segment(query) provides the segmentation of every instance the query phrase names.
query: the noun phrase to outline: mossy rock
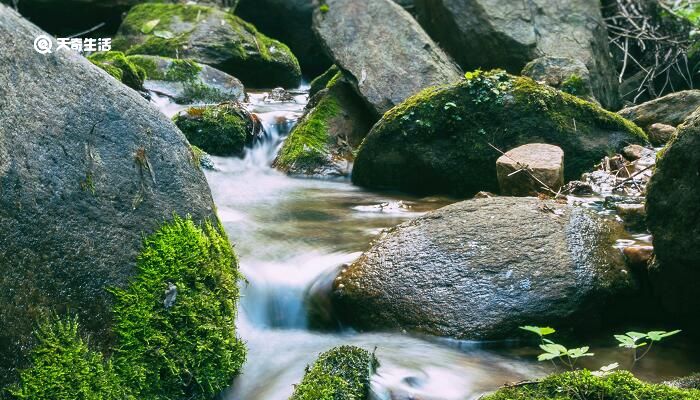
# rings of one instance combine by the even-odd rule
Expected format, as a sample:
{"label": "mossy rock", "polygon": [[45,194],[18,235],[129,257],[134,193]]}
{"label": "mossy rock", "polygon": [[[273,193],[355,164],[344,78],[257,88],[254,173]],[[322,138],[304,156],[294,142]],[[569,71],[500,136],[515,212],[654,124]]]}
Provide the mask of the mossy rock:
{"label": "mossy rock", "polygon": [[179,114],[174,119],[175,123],[185,135],[191,144],[200,148],[207,153],[218,156],[243,156],[246,146],[253,143],[259,131],[259,127],[251,114],[238,103],[229,102],[211,106],[194,106]]}
{"label": "mossy rock", "polygon": [[700,390],[682,390],[662,385],[645,383],[635,378],[631,373],[624,371],[615,372],[603,377],[598,377],[585,370],[581,370],[551,376],[541,381],[507,387],[483,398],[485,400],[577,400],[584,399],[607,400],[639,400],[643,399],[664,400],[695,400],[700,399]]}
{"label": "mossy rock", "polygon": [[301,72],[298,61],[287,46],[258,32],[255,27],[236,16],[214,7],[188,4],[169,4],[148,3],[134,6],[127,15],[113,41],[113,49],[123,51],[128,55],[138,54],[157,55],[166,57],[191,59],[203,64],[209,65],[235,76],[248,85],[255,87],[296,87],[301,81]]}
{"label": "mossy rock", "polygon": [[145,70],[146,80],[144,85],[147,89],[169,97],[179,104],[212,103],[218,103],[226,101],[244,101],[246,97],[244,86],[238,79],[224,72],[188,59],[176,59],[158,56],[142,55],[131,55],[126,59]]}
{"label": "mossy rock", "polygon": [[311,81],[310,86],[309,93],[309,97],[312,98],[318,93],[322,90],[326,88],[328,84],[341,70],[335,65],[333,65],[326,71]]}
{"label": "mossy rock", "polygon": [[634,124],[613,113],[607,112],[597,105],[537,83],[527,77],[515,77],[498,70],[468,73],[466,79],[450,85],[428,88],[386,113],[374,127],[359,149],[353,173],[353,183],[373,188],[396,189],[423,194],[442,193],[459,196],[469,196],[481,191],[497,191],[496,160],[501,155],[493,146],[504,152],[518,146],[530,143],[545,143],[560,146],[565,152],[565,177],[567,181],[578,179],[582,173],[590,169],[603,157],[617,152],[630,143],[646,143],[646,134]]}
{"label": "mossy rock", "polygon": [[354,159],[354,152],[369,131],[374,121],[371,113],[349,83],[343,78],[342,73],[338,72],[327,82],[327,88],[319,92],[309,105],[310,108],[302,119],[294,128],[285,141],[273,165],[277,169],[290,174],[343,176],[349,174],[350,166]]}
{"label": "mossy rock", "polygon": [[301,383],[297,386],[290,400],[367,400],[369,393],[371,377],[378,366],[378,362],[374,355],[360,348],[352,346],[339,346],[320,355],[312,367],[308,367]]}
{"label": "mossy rock", "polygon": [[143,248],[139,256],[132,281],[124,288],[110,288],[114,298],[112,331],[115,343],[104,354],[91,346],[75,317],[60,318],[53,316],[41,323],[36,333],[37,341],[30,354],[30,367],[21,371],[19,382],[10,388],[10,393],[19,399],[46,400],[76,398],[89,400],[108,399],[176,399],[201,400],[213,398],[229,385],[243,365],[246,355],[245,345],[236,335],[235,324],[239,274],[237,259],[222,227],[208,223],[198,226],[189,218],[176,218],[145,239]]}
{"label": "mossy rock", "polygon": [[138,91],[144,91],[144,81],[146,77],[144,69],[127,59],[123,52],[116,51],[111,51],[107,52],[100,52],[89,55],[88,60],[105,71],[116,79],[128,86]]}

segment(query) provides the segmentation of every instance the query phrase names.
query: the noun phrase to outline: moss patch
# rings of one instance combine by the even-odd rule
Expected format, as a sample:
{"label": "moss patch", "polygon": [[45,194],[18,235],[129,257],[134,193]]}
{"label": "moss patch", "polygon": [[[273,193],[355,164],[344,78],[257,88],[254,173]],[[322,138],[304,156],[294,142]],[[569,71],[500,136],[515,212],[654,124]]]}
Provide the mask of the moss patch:
{"label": "moss patch", "polygon": [[157,60],[149,57],[145,57],[141,55],[133,55],[126,57],[129,61],[140,67],[145,71],[146,79],[153,80],[157,80],[175,82],[186,82],[196,80],[202,68],[194,60],[182,59],[167,59],[168,64],[166,68],[159,68]]}
{"label": "moss patch", "polygon": [[296,388],[290,400],[362,400],[367,399],[370,385],[370,379],[378,366],[378,362],[374,355],[362,349],[351,346],[340,346],[322,354],[312,367],[308,367],[302,381]]}
{"label": "moss patch", "polygon": [[243,155],[246,145],[251,143],[253,138],[252,133],[253,127],[250,115],[238,105],[234,103],[224,103],[214,106],[191,107],[186,113],[175,116],[175,123],[185,135],[191,144],[199,147],[206,152],[213,155],[228,156],[232,155],[237,156]]}
{"label": "moss patch", "polygon": [[143,85],[146,75],[144,69],[130,61],[125,57],[124,53],[116,51],[100,52],[89,55],[88,60],[108,73],[116,79],[128,86],[136,90],[143,90]]}
{"label": "moss patch", "polygon": [[339,69],[336,65],[332,65],[326,72],[314,79],[310,84],[309,96],[310,98],[314,96],[319,92],[324,89],[328,87],[329,82],[340,73]]}
{"label": "moss patch", "polygon": [[584,370],[550,376],[539,383],[502,389],[491,395],[484,398],[484,400],[638,400],[643,399],[666,400],[695,400],[700,399],[700,391],[694,390],[681,390],[662,385],[647,384],[637,379],[628,372],[616,372],[604,377],[597,377]]}
{"label": "moss patch", "polygon": [[571,95],[537,83],[528,78],[511,76],[499,70],[488,72],[468,73],[466,79],[448,86],[428,88],[387,112],[366,138],[359,150],[353,173],[353,182],[359,185],[380,188],[398,189],[420,193],[442,193],[460,196],[469,196],[481,190],[494,191],[498,189],[495,162],[500,155],[490,144],[504,151],[529,143],[547,143],[561,146],[565,153],[565,178],[570,181],[576,179],[606,155],[618,151],[628,143],[642,143],[646,141],[645,133],[632,123],[591,103]]}

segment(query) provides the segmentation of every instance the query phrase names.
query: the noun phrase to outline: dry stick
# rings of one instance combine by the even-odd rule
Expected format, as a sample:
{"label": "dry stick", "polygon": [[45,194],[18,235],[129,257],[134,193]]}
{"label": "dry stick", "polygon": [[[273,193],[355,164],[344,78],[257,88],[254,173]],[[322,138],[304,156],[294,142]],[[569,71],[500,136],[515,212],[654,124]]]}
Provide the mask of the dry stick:
{"label": "dry stick", "polygon": [[652,164],[632,175],[628,178],[616,185],[613,189],[616,189],[622,186],[639,175],[655,166],[655,164]]}
{"label": "dry stick", "polygon": [[498,152],[512,161],[516,163],[516,166],[520,169],[509,175],[509,176],[514,174],[522,170],[526,172],[532,178],[542,185],[542,188],[548,191],[553,194],[555,199],[559,197],[561,193],[561,188],[559,192],[556,192],[543,182],[534,175],[530,169],[528,165],[524,165],[517,161],[512,158],[492,144],[488,142],[488,145]]}
{"label": "dry stick", "polygon": [[73,38],[84,35],[88,33],[92,32],[106,25],[106,23],[104,22],[99,23],[101,24],[96,25],[89,29],[72,35],[68,36],[69,38]]}

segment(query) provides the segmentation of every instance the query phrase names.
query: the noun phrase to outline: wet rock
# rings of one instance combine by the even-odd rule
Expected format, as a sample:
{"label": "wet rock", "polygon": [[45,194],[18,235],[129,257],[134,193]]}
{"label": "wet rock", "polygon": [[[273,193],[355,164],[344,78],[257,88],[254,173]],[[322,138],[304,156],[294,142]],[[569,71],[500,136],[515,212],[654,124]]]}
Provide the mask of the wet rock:
{"label": "wet rock", "polygon": [[326,89],[322,90],[313,98],[305,115],[287,137],[273,165],[278,170],[294,175],[335,176],[346,176],[350,174],[355,151],[369,131],[374,121],[372,113],[355,91],[352,84],[339,71]]}
{"label": "wet rock", "polygon": [[596,101],[592,94],[593,89],[591,83],[589,70],[583,62],[575,58],[546,56],[535,59],[524,66],[521,74],[529,77],[541,84],[545,84],[565,92],[590,101]]}
{"label": "wet rock", "polygon": [[653,235],[657,261],[652,281],[656,286],[656,290],[670,313],[685,319],[690,324],[698,324],[697,311],[700,306],[700,299],[697,295],[697,283],[700,279],[700,198],[700,112],[696,112],[681,125],[677,134],[661,154],[648,187],[647,203],[647,220],[649,229]]}
{"label": "wet rock", "polygon": [[498,179],[501,194],[513,196],[534,196],[542,192],[558,191],[564,183],[564,152],[557,146],[536,143],[524,145],[508,151],[496,161],[496,166]]}
{"label": "wet rock", "polygon": [[220,156],[243,156],[246,147],[252,145],[262,132],[262,128],[259,123],[240,103],[232,102],[211,106],[194,106],[178,114],[174,119],[175,124],[185,135],[191,144],[200,148],[207,153]]}
{"label": "wet rock", "polygon": [[623,253],[626,258],[628,265],[633,268],[638,269],[644,269],[647,267],[653,256],[654,249],[653,246],[643,245],[633,245],[635,246],[630,246],[623,249]]}
{"label": "wet rock", "polygon": [[0,269],[0,386],[7,382],[14,367],[22,367],[39,319],[53,312],[64,313],[67,309],[80,317],[81,329],[95,346],[106,346],[111,338],[111,296],[106,289],[125,285],[133,277],[137,254],[142,246],[144,234],[151,234],[175,213],[182,215],[190,214],[197,221],[215,217],[213,201],[204,175],[196,165],[186,139],[171,122],[137,93],[118,82],[80,55],[69,51],[59,51],[44,55],[38,53],[30,46],[35,37],[44,33],[0,3],[0,54],[9,54],[13,57],[0,57],[0,189],[0,229],[2,236]]}
{"label": "wet rock", "polygon": [[647,133],[650,141],[652,145],[657,146],[663,146],[669,142],[677,132],[677,128],[669,125],[658,123],[654,123],[647,128]]}
{"label": "wet rock", "polygon": [[633,107],[625,108],[618,113],[625,118],[630,120],[646,131],[652,124],[659,123],[675,127],[679,125],[697,109],[700,107],[700,90],[688,90],[686,91],[676,92],[665,96]]}
{"label": "wet rock", "polygon": [[294,96],[289,92],[282,88],[276,88],[271,91],[268,94],[265,98],[264,101],[268,103],[295,102]]}
{"label": "wet rock", "polygon": [[423,30],[408,12],[390,0],[325,0],[325,7],[319,7],[314,16],[314,28],[334,61],[356,85],[359,93],[375,112],[377,118],[394,106],[426,87],[454,82],[461,77],[460,71],[440,48]]}
{"label": "wet rock", "polygon": [[653,152],[653,150],[649,150],[644,147],[640,145],[633,144],[625,147],[622,152],[622,154],[627,160],[631,161],[635,161],[643,157],[645,152],[649,151]]}
{"label": "wet rock", "polygon": [[562,190],[563,195],[564,194],[578,196],[585,196],[592,195],[594,192],[593,186],[590,183],[581,181],[571,181],[564,186]]}
{"label": "wet rock", "polygon": [[146,77],[145,85],[146,89],[168,97],[180,104],[209,103],[217,103],[227,101],[244,101],[246,97],[245,89],[243,85],[238,79],[215,68],[184,59],[174,59],[165,57],[144,55],[133,55],[126,57],[129,61],[143,69]]}
{"label": "wet rock", "polygon": [[582,208],[531,198],[498,197],[490,199],[469,200],[442,208],[392,229],[380,236],[370,250],[365,253],[335,281],[333,296],[339,315],[358,329],[401,329],[461,339],[491,339],[512,337],[521,325],[545,323],[562,327],[584,324],[590,330],[602,314],[613,319],[615,314],[613,304],[623,305],[626,295],[635,288],[621,253],[612,246],[620,230],[619,225]]}
{"label": "wet rock", "polygon": [[694,374],[689,376],[675,379],[662,383],[668,386],[680,389],[700,389],[700,374]]}
{"label": "wet rock", "polygon": [[202,64],[209,65],[239,78],[247,85],[254,87],[297,87],[301,79],[301,71],[297,60],[287,46],[258,32],[255,27],[236,16],[218,8],[192,4],[174,4],[146,3],[134,7],[129,11],[113,41],[113,48],[124,52],[128,55],[138,54],[190,59]]}
{"label": "wet rock", "polygon": [[503,151],[527,143],[544,143],[559,146],[565,152],[564,167],[565,180],[576,180],[604,155],[620,151],[627,143],[645,143],[645,135],[639,128],[613,113],[608,112],[596,105],[563,93],[525,77],[514,77],[499,71],[469,73],[469,78],[448,86],[426,89],[389,112],[376,124],[359,149],[352,176],[354,183],[361,186],[385,189],[397,189],[409,192],[428,194],[440,193],[461,196],[470,196],[479,191],[499,191],[495,164],[501,154],[491,146]]}
{"label": "wet rock", "polygon": [[310,99],[314,97],[317,93],[326,88],[329,82],[341,71],[335,64],[322,74],[317,77],[310,83],[309,96]]}
{"label": "wet rock", "polygon": [[466,71],[481,68],[503,68],[514,74],[519,74],[527,62],[542,56],[562,57],[580,60],[589,71],[593,94],[606,108],[615,109],[619,108],[619,96],[614,64],[609,51],[607,30],[601,14],[599,1],[579,0],[563,2],[555,0],[534,0],[530,2],[486,0],[416,0],[416,7],[419,20],[431,36],[445,48]]}
{"label": "wet rock", "polygon": [[625,223],[628,228],[632,230],[644,230],[646,227],[646,220],[645,204],[637,204],[619,203],[614,207],[618,215]]}

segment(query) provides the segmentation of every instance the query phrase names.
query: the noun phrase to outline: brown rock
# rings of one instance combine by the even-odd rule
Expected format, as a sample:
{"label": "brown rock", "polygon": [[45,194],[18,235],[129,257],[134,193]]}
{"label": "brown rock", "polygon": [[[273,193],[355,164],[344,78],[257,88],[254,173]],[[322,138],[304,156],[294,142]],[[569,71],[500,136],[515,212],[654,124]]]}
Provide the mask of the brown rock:
{"label": "brown rock", "polygon": [[671,140],[676,133],[678,129],[673,126],[668,125],[660,123],[654,123],[647,129],[647,133],[650,141],[654,146],[663,146]]}
{"label": "brown rock", "polygon": [[628,265],[632,267],[646,267],[651,259],[652,258],[654,249],[653,246],[645,245],[634,245],[624,248],[623,253],[627,260]]}
{"label": "brown rock", "polygon": [[546,190],[544,185],[556,192],[564,183],[564,152],[557,146],[546,144],[527,144],[509,151],[497,160],[497,174],[501,193],[505,195],[520,196],[530,196]]}
{"label": "brown rock", "polygon": [[640,145],[633,144],[625,147],[622,153],[625,158],[630,161],[634,161],[640,159],[643,155],[646,149]]}

